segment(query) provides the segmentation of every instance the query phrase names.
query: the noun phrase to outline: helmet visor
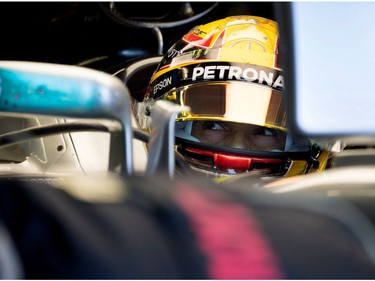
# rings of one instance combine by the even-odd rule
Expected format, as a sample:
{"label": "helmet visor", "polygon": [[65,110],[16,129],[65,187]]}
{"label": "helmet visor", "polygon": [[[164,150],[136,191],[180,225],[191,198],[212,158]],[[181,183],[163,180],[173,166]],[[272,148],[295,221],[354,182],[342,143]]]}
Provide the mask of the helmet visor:
{"label": "helmet visor", "polygon": [[202,83],[185,86],[169,92],[164,95],[164,99],[169,100],[181,105],[190,107],[190,112],[183,112],[178,116],[177,121],[200,120],[215,120],[236,122],[256,125],[285,130],[286,117],[284,105],[282,99],[283,95],[282,92],[260,85],[254,83],[236,82],[212,82],[208,83]]}

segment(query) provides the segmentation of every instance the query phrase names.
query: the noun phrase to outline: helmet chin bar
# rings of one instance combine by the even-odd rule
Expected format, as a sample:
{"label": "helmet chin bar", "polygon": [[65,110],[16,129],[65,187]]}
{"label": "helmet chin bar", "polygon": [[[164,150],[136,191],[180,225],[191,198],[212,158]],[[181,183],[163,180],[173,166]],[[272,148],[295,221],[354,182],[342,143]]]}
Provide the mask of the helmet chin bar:
{"label": "helmet chin bar", "polygon": [[275,176],[282,176],[287,173],[290,165],[293,160],[301,160],[306,161],[306,170],[318,164],[316,159],[320,153],[315,149],[311,148],[307,151],[301,152],[267,151],[253,151],[212,145],[176,138],[177,150],[190,164],[200,169],[215,173],[225,174],[229,175],[254,171],[261,171],[264,175]]}
{"label": "helmet chin bar", "polygon": [[[185,157],[190,162],[195,162],[196,165],[211,166],[206,168],[217,171],[222,172],[229,174],[235,174],[248,172],[252,170],[265,170],[265,171],[277,169],[277,173],[283,173],[283,167],[287,166],[287,160],[261,158],[247,157],[235,155],[230,155],[212,151],[203,150],[192,148],[186,148],[184,152]],[[190,157],[194,155],[195,156],[199,155],[199,157]]]}

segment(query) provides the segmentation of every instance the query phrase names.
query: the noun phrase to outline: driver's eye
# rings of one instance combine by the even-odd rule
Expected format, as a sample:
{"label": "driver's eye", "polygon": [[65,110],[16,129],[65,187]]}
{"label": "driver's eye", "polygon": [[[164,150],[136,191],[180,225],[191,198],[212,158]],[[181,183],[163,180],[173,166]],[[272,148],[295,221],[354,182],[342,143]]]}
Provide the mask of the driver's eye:
{"label": "driver's eye", "polygon": [[202,129],[213,130],[224,130],[224,128],[220,123],[214,122],[205,122],[202,127],[204,128]]}
{"label": "driver's eye", "polygon": [[260,128],[260,129],[256,131],[257,136],[258,135],[265,136],[276,136],[277,134],[275,130],[267,128]]}

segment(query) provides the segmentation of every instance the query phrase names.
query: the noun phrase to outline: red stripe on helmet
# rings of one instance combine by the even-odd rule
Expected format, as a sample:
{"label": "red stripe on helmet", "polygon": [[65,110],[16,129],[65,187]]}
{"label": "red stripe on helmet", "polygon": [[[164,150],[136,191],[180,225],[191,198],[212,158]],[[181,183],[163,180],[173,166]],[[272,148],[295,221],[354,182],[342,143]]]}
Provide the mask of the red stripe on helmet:
{"label": "red stripe on helmet", "polygon": [[203,48],[206,48],[210,46],[214,33],[209,36],[207,36],[204,38],[198,36],[192,33],[188,33],[190,34],[186,34],[183,38],[184,41],[195,46]]}
{"label": "red stripe on helmet", "polygon": [[277,159],[261,158],[241,156],[220,153],[212,151],[203,150],[194,148],[186,148],[187,151],[198,154],[206,156],[212,157],[214,166],[222,170],[230,169],[247,171],[248,170],[252,170],[252,164],[254,163],[277,164],[285,162],[285,160]]}

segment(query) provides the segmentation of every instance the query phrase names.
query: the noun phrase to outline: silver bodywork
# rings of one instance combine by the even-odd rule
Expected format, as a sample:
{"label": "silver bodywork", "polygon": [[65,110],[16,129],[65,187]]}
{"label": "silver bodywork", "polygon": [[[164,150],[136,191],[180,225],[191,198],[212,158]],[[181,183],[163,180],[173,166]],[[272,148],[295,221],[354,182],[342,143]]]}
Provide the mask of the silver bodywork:
{"label": "silver bodywork", "polygon": [[[107,173],[109,166],[110,144],[110,133],[106,132],[96,132],[76,132],[50,135],[38,138],[32,138],[26,141],[6,146],[0,149],[0,175],[19,174],[28,175],[32,174],[37,175],[54,175],[76,173]],[[2,134],[17,130],[33,127],[40,127],[52,124],[59,124],[78,121],[82,119],[65,119],[34,115],[36,116],[16,117],[2,116],[0,120],[6,121],[6,126],[2,126]],[[147,155],[146,148],[141,141],[135,140],[133,142],[136,156],[133,163],[135,171],[141,173],[145,170],[147,159]],[[99,119],[91,121],[111,126],[119,126],[114,121],[102,120]]]}

